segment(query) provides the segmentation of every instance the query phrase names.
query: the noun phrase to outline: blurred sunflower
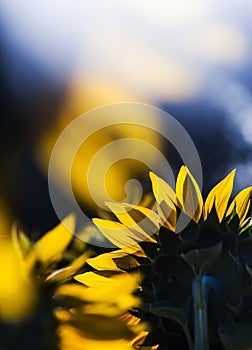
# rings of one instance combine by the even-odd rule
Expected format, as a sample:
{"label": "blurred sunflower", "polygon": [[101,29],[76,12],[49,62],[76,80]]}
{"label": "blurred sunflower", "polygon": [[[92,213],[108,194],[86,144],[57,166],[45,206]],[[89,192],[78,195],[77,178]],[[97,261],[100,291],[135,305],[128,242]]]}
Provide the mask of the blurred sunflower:
{"label": "blurred sunflower", "polygon": [[[139,277],[123,275],[114,280],[113,288],[104,284],[104,288],[89,288],[73,281],[72,276],[82,269],[89,254],[84,243],[76,241],[72,233],[66,229],[66,225],[74,232],[74,218],[71,215],[33,244],[24,233],[13,228],[11,237],[8,235],[0,237],[0,350],[35,350],[52,350],[61,349],[65,350],[108,349],[131,349],[131,341],[140,330],[135,324],[131,324],[119,316],[126,312],[127,308],[131,308],[135,305],[139,307],[139,299],[131,293],[135,290]],[[112,302],[113,295],[117,295],[119,301],[120,290],[123,283],[127,288],[121,293],[127,304]]]}
{"label": "blurred sunflower", "polygon": [[[138,123],[118,123],[118,112],[112,109],[108,113],[105,107],[103,113],[99,113],[92,118],[86,118],[85,124],[64,136],[66,141],[62,147],[61,153],[54,171],[55,182],[64,195],[67,195],[66,184],[69,175],[65,164],[69,157],[73,157],[71,165],[71,181],[74,193],[82,208],[98,215],[106,215],[100,204],[109,199],[121,201],[125,198],[125,185],[129,179],[134,178],[139,179],[144,186],[145,180],[144,174],[148,168],[143,161],[143,156],[146,151],[146,142],[150,143],[159,150],[163,150],[164,146],[160,137],[155,130],[144,126],[147,111],[135,111],[122,108],[119,112],[121,120],[128,120],[128,114],[137,113]],[[136,100],[130,95],[126,95],[101,82],[84,82],[73,78],[63,104],[50,128],[43,133],[38,141],[36,152],[36,160],[42,170],[47,173],[50,159],[57,139],[70,123],[81,115],[99,107],[111,104],[116,104]],[[155,122],[157,128],[162,124],[159,112],[153,110],[150,115]],[[150,151],[147,158],[157,165],[156,153]],[[135,204],[136,191],[131,191],[128,200]],[[80,137],[84,137],[76,153],[75,151],[75,143]],[[129,138],[134,140],[126,145],[120,142]],[[93,163],[94,157],[102,150],[101,157]],[[99,127],[100,120],[106,121],[106,127]],[[87,131],[91,134],[86,140],[84,136]],[[92,165],[92,177],[88,176]],[[113,146],[113,151],[106,146]],[[127,157],[125,157],[125,149],[127,149]],[[139,144],[136,149],[136,140]],[[116,158],[119,153],[120,157]],[[130,157],[129,154],[135,155]]]}
{"label": "blurred sunflower", "polygon": [[[153,173],[150,174],[156,205],[153,210],[137,206],[107,204],[120,222],[98,219],[93,220],[102,233],[121,249],[116,251],[88,259],[87,263],[97,270],[96,275],[102,274],[103,270],[110,271],[112,276],[115,271],[123,271],[128,274],[139,272],[144,276],[136,294],[142,298],[142,304],[131,314],[142,322],[148,322],[151,330],[140,340],[143,348],[157,346],[159,350],[186,349],[194,350],[211,349],[252,349],[252,239],[251,218],[247,217],[250,207],[251,186],[242,190],[229,205],[234,182],[235,170],[213,188],[204,202],[196,181],[187,168],[183,166],[178,174],[175,191],[164,181]],[[183,229],[179,231],[179,221],[181,216],[188,220],[189,224]]]}

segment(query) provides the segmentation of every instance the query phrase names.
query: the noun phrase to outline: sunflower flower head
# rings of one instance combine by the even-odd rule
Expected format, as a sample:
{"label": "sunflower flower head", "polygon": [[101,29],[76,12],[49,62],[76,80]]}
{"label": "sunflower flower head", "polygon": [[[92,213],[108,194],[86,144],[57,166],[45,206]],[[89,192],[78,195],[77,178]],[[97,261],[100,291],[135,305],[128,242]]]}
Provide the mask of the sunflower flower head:
{"label": "sunflower flower head", "polygon": [[[198,184],[188,169],[183,166],[178,175],[175,190],[155,174],[150,173],[156,204],[151,215],[145,216],[152,224],[152,234],[145,239],[138,239],[143,236],[142,223],[135,220],[135,212],[128,212],[135,224],[128,225],[120,216],[115,213],[121,223],[106,222],[94,220],[98,227],[108,238],[112,237],[113,243],[120,240],[106,229],[119,224],[122,230],[123,243],[127,242],[127,248],[118,245],[122,249],[87,261],[93,267],[101,272],[102,261],[111,272],[120,270],[129,274],[140,272],[143,277],[136,292],[143,303],[130,313],[142,322],[148,322],[150,329],[142,339],[141,346],[152,348],[156,346],[161,350],[176,349],[248,349],[252,347],[252,238],[251,219],[247,216],[249,212],[252,187],[244,189],[230,202],[235,173],[234,171],[212,189],[204,202]],[[182,216],[188,220],[186,227],[178,227]],[[146,208],[136,207],[135,211],[147,214]]]}

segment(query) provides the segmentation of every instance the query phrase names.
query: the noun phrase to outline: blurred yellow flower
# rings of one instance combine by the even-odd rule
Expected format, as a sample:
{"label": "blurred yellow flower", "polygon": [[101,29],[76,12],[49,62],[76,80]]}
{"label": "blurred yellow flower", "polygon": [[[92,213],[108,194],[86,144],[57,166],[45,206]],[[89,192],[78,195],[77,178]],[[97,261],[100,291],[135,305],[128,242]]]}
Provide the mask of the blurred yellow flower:
{"label": "blurred yellow flower", "polygon": [[[125,185],[130,178],[141,179],[148,169],[141,156],[139,160],[126,156],[119,161],[115,160],[115,154],[125,154],[125,145],[117,143],[112,152],[105,146],[119,140],[128,139],[149,142],[159,150],[163,149],[160,135],[153,130],[144,126],[146,113],[138,116],[142,123],[128,124],[115,123],[115,117],[119,121],[127,118],[128,111],[121,110],[120,116],[104,114],[98,116],[108,122],[108,126],[92,133],[80,146],[73,159],[71,170],[71,181],[74,193],[78,200],[83,206],[100,214],[99,203],[103,203],[109,198],[118,201],[125,199]],[[40,138],[37,149],[37,161],[43,171],[47,171],[50,158],[55,143],[63,131],[74,119],[87,112],[101,106],[123,102],[136,101],[129,96],[120,93],[106,85],[101,84],[83,83],[75,79],[70,86],[64,102],[55,121]],[[61,157],[58,161],[55,171],[55,181],[63,193],[68,179],[68,170],[65,166],[65,159],[71,155],[74,148],[76,138],[83,134],[83,129],[64,135],[67,139],[61,152]],[[127,145],[127,156],[131,153],[142,155],[146,153],[146,144],[139,142],[137,149],[135,143],[131,141]],[[99,126],[99,117],[86,121],[85,130],[95,130]],[[103,148],[102,155],[99,161],[92,162],[92,176],[88,179],[89,166],[94,158]],[[161,123],[158,113],[152,115],[152,119],[156,121],[156,126]],[[158,164],[154,156],[150,151],[149,156],[153,164]],[[134,201],[134,193],[132,191],[130,201]]]}
{"label": "blurred yellow flower", "polygon": [[26,317],[34,306],[36,294],[36,286],[25,276],[22,265],[16,254],[15,249],[9,236],[0,238],[0,309],[0,318],[9,321],[14,322]]}
{"label": "blurred yellow flower", "polygon": [[[75,283],[72,276],[82,269],[89,255],[89,251],[82,251],[86,247],[75,243],[73,234],[75,223],[74,217],[71,215],[33,244],[24,233],[13,226],[12,235],[0,238],[0,349],[16,350],[17,338],[22,337],[19,348],[24,349],[54,350],[61,349],[66,350],[91,349],[132,349],[131,342],[142,328],[136,324],[130,324],[120,317],[128,310],[139,305],[139,299],[132,294],[136,287],[139,276],[120,275],[111,281],[102,276],[98,286],[94,284],[94,279],[91,272],[77,275]],[[74,256],[72,248],[74,244],[82,249],[79,256]],[[7,334],[14,332],[12,338]],[[72,255],[66,254],[69,249]],[[32,332],[35,328],[39,332]],[[84,285],[76,281],[86,283]],[[67,230],[66,225],[71,231]]]}

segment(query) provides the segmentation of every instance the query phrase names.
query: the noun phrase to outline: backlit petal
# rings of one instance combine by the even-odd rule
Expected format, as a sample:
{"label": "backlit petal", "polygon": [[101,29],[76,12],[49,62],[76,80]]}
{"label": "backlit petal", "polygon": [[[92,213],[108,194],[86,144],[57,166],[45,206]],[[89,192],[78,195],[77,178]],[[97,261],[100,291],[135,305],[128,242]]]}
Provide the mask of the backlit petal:
{"label": "backlit petal", "polygon": [[105,203],[109,208],[116,216],[119,219],[121,223],[134,231],[139,231],[141,234],[150,236],[157,232],[159,226],[160,218],[153,210],[139,206],[125,203],[121,204],[108,202],[110,203]]}
{"label": "backlit petal", "polygon": [[96,225],[99,230],[111,243],[120,248],[131,246],[135,245],[137,242],[145,240],[149,238],[148,234],[137,231],[137,226],[136,224],[136,229],[133,233],[131,225],[131,229],[127,228],[127,227],[120,223],[108,220],[98,219],[93,219],[94,224]]}
{"label": "backlit petal", "polygon": [[240,219],[240,222],[243,222],[246,217],[247,214],[250,206],[250,199],[252,192],[252,187],[248,187],[248,188],[243,189],[235,198],[230,205],[226,215],[229,216],[235,208],[238,215]]}
{"label": "backlit petal", "polygon": [[153,192],[158,205],[158,211],[162,221],[162,225],[167,223],[168,228],[172,229],[176,229],[175,228],[176,221],[174,220],[176,217],[176,208],[174,204],[174,203],[177,204],[175,192],[173,190],[165,181],[156,175],[154,173],[150,172],[150,180],[151,178]]}
{"label": "backlit petal", "polygon": [[176,187],[176,193],[178,201],[181,205],[181,210],[182,208],[185,214],[192,218],[194,221],[198,222],[200,218],[202,213],[203,203],[201,192],[197,183],[187,167],[182,166],[180,170],[177,178]]}
{"label": "backlit petal", "polygon": [[[72,239],[75,226],[75,218],[71,215],[66,218],[58,225],[46,234],[34,244],[34,251],[38,260],[47,266],[51,263],[60,259]],[[68,227],[69,229],[65,228]]]}
{"label": "backlit petal", "polygon": [[221,222],[225,214],[228,204],[233,188],[234,178],[236,171],[237,170],[232,170],[228,175],[211,190],[205,202],[204,211],[204,219],[206,219],[208,214],[211,212],[213,205],[215,205],[216,211],[220,222]]}
{"label": "backlit petal", "polygon": [[96,257],[93,258],[89,258],[87,261],[88,264],[97,270],[119,271],[121,272],[123,270],[119,269],[113,259],[120,258],[127,256],[131,257],[123,250],[118,250],[113,252],[101,254]]}
{"label": "backlit petal", "polygon": [[52,281],[54,282],[59,281],[57,282],[63,281],[69,278],[80,270],[80,269],[85,263],[90,255],[89,252],[86,252],[74,260],[73,261],[71,264],[64,268],[55,271],[47,277],[46,281]]}

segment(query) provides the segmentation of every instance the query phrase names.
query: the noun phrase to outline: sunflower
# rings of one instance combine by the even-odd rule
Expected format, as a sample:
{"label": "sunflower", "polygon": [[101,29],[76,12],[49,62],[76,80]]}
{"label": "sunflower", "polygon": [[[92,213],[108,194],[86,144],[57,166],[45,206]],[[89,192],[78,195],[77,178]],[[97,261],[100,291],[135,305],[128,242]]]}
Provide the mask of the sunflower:
{"label": "sunflower", "polygon": [[[86,262],[96,270],[96,275],[102,274],[104,269],[111,272],[122,271],[127,274],[139,272],[144,276],[136,293],[143,300],[139,308],[129,312],[141,322],[148,322],[150,329],[138,344],[142,349],[157,347],[161,350],[184,349],[196,350],[209,349],[252,349],[252,240],[251,217],[247,218],[249,211],[252,186],[243,190],[230,202],[235,174],[235,170],[213,188],[204,202],[196,181],[188,169],[184,165],[178,174],[175,191],[163,180],[154,174],[149,173],[156,202],[153,210],[137,206],[108,204],[118,219],[117,222],[99,219],[94,219],[95,224],[105,236],[121,249],[89,259]],[[180,223],[187,223],[184,228]]]}
{"label": "sunflower", "polygon": [[[72,234],[75,223],[73,216],[69,216],[57,226],[43,236],[33,244],[22,231],[13,226],[12,235],[0,237],[0,350],[7,350],[58,350],[115,349],[124,350],[132,348],[130,342],[141,329],[134,324],[130,324],[120,317],[127,309],[139,304],[139,299],[131,293],[135,290],[139,277],[124,275],[116,278],[113,283],[113,288],[104,285],[104,289],[87,287],[73,280],[72,276],[78,272],[83,271],[83,267],[90,254],[82,243],[77,241]],[[128,287],[121,293],[125,299],[125,304],[119,302],[120,289],[122,284]],[[118,303],[112,303],[111,293],[118,295]],[[71,228],[71,232],[65,228]]]}

